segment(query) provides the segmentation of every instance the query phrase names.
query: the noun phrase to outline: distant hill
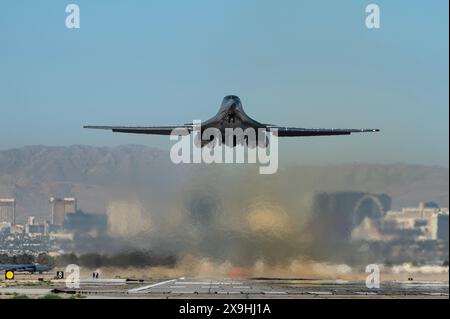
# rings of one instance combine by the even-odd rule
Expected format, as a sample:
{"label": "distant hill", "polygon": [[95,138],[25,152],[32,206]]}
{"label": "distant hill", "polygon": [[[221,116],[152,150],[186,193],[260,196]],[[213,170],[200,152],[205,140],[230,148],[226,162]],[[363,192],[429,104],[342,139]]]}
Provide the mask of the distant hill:
{"label": "distant hill", "polygon": [[14,196],[17,200],[17,213],[19,222],[23,222],[27,216],[34,215],[41,219],[48,219],[50,209],[48,201],[49,196],[74,196],[78,198],[80,208],[86,211],[104,213],[109,202],[121,196],[140,196],[150,194],[157,198],[171,202],[178,196],[195,189],[216,190],[216,194],[219,198],[226,192],[227,201],[236,197],[237,205],[243,193],[247,196],[265,196],[280,202],[296,197],[296,193],[303,192],[355,190],[389,194],[393,199],[393,206],[397,208],[402,206],[416,205],[421,201],[434,201],[443,206],[449,206],[449,169],[444,167],[401,164],[382,165],[370,164],[353,164],[333,166],[298,166],[292,165],[280,168],[279,172],[273,176],[259,175],[249,164],[242,168],[235,165],[175,165],[170,162],[168,152],[150,147],[134,145],[127,145],[116,147],[98,147],[79,145],[64,147],[51,147],[38,145],[0,151],[0,197]]}

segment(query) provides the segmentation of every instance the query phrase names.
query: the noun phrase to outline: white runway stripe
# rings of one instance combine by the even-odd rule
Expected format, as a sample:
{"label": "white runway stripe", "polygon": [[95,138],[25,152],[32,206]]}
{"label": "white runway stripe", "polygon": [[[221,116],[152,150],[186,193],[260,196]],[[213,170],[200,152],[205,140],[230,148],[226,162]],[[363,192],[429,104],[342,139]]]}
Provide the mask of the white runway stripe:
{"label": "white runway stripe", "polygon": [[129,293],[134,293],[139,292],[150,289],[151,288],[159,286],[165,284],[169,283],[174,282],[177,280],[175,279],[171,279],[173,280],[169,280],[145,286],[132,289],[128,290]]}
{"label": "white runway stripe", "polygon": [[287,294],[287,292],[279,291],[266,291],[262,293],[266,294]]}

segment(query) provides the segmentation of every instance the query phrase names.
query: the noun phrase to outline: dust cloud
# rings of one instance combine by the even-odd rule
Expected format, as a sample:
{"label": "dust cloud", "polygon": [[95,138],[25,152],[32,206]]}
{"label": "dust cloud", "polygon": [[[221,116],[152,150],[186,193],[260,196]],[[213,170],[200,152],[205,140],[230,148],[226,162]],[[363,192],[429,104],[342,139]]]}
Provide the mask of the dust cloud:
{"label": "dust cloud", "polygon": [[[175,263],[169,266],[155,266],[152,271],[167,276],[188,276],[273,277],[350,277],[354,273],[363,273],[366,264],[387,262],[382,250],[372,251],[371,247],[357,243],[333,241],[318,226],[332,222],[316,217],[313,208],[313,199],[316,191],[326,189],[321,182],[315,183],[312,175],[306,174],[307,180],[301,180],[286,172],[273,176],[262,176],[245,167],[223,168],[210,165],[170,179],[158,187],[135,187],[131,184],[125,187],[110,190],[116,196],[107,204],[108,230],[107,238],[90,239],[92,245],[97,239],[96,252],[115,254],[125,251],[150,251],[156,255],[172,256]],[[364,223],[358,231],[362,238],[365,233]]]}

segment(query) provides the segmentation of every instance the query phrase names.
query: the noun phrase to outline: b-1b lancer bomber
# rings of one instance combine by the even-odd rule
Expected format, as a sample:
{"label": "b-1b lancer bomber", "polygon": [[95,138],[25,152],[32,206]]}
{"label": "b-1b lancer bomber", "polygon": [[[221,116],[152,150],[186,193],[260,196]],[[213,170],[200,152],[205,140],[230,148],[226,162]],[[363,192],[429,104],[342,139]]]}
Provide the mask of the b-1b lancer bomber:
{"label": "b-1b lancer bomber", "polygon": [[[214,128],[221,132],[222,139],[222,143],[230,146],[236,146],[236,140],[233,140],[231,145],[225,139],[227,128],[232,129],[240,129],[245,130],[252,127],[256,132],[264,131],[265,132],[273,131],[278,137],[295,137],[318,136],[345,135],[350,135],[351,133],[378,132],[380,129],[332,129],[287,127],[261,123],[253,119],[245,113],[240,98],[234,95],[229,95],[224,98],[217,114],[213,117],[206,121],[201,123],[201,127],[200,132],[203,137],[203,131],[209,128]],[[112,130],[112,132],[142,134],[165,135],[177,134],[172,132],[180,132],[179,135],[184,135],[189,134],[195,130],[195,123],[174,126],[152,126],[140,127],[118,126],[85,126],[83,128]],[[211,141],[209,139],[205,141],[202,139],[202,147]],[[248,145],[248,138],[245,139]]]}

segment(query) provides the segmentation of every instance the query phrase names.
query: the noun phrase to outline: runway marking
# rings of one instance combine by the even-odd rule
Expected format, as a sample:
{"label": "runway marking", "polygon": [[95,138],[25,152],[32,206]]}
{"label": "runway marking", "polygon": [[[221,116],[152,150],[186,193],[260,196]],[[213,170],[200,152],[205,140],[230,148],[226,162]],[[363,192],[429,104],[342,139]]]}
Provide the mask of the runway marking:
{"label": "runway marking", "polygon": [[287,292],[279,291],[266,291],[262,293],[265,294],[284,294],[282,295],[287,294]]}
{"label": "runway marking", "polygon": [[172,286],[168,287],[174,289],[179,288],[186,288],[186,286],[174,285]]}
{"label": "runway marking", "polygon": [[251,289],[251,287],[249,286],[233,286],[234,289]]}
{"label": "runway marking", "polygon": [[205,288],[216,289],[220,287],[216,285],[217,286],[201,286],[201,288]]}
{"label": "runway marking", "polygon": [[186,294],[193,294],[196,292],[194,291],[177,291],[173,293]]}
{"label": "runway marking", "polygon": [[155,287],[169,283],[174,282],[177,280],[175,279],[171,279],[173,280],[169,280],[161,282],[160,282],[153,284],[141,287],[135,288],[128,290],[129,293],[134,293],[149,289]]}
{"label": "runway marking", "polygon": [[198,281],[177,281],[176,283],[175,281],[175,285],[181,284],[190,285],[208,285],[206,284],[215,285],[238,285],[242,283],[238,282],[216,282]]}
{"label": "runway marking", "polygon": [[310,294],[319,295],[333,295],[333,293],[332,292],[324,291],[309,291],[306,293]]}
{"label": "runway marking", "polygon": [[241,292],[237,291],[218,291],[217,294],[241,294]]}

